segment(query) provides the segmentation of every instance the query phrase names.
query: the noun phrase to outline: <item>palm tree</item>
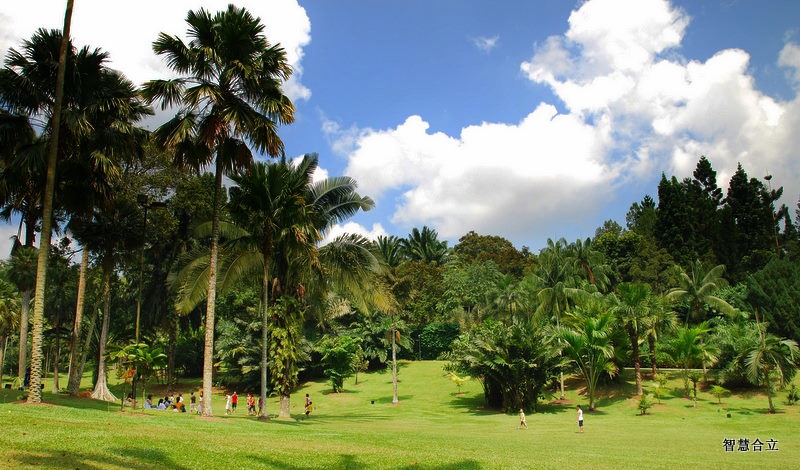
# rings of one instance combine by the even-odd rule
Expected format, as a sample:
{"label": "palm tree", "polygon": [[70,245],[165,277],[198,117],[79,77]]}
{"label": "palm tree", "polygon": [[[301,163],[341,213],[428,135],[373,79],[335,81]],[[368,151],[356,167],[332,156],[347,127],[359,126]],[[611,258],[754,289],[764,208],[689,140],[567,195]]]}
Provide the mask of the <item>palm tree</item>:
{"label": "palm tree", "polygon": [[0,383],[2,383],[2,378],[9,338],[14,332],[18,326],[20,314],[20,301],[17,291],[11,283],[0,277]]}
{"label": "palm tree", "polygon": [[662,333],[669,333],[675,331],[677,324],[677,320],[675,312],[666,306],[663,295],[650,295],[648,310],[649,314],[646,320],[646,327],[645,336],[647,337],[651,366],[652,374],[654,378],[657,373],[656,344]]}
{"label": "palm tree", "polygon": [[[41,403],[42,336],[44,311],[44,299],[46,283],[46,275],[50,246],[56,167],[59,148],[59,138],[68,53],[71,49],[69,38],[74,0],[68,0],[65,13],[63,33],[59,40],[59,50],[56,71],[55,87],[46,88],[46,95],[39,95],[39,100],[26,102],[15,101],[14,106],[30,115],[42,112],[46,114],[49,112],[52,120],[49,130],[50,134],[43,205],[42,234],[37,262],[37,273],[34,300],[33,327],[30,392],[27,399],[27,403]],[[0,82],[12,78],[16,70],[9,70],[13,65],[14,59],[22,56],[11,50],[8,57],[6,70],[10,76],[3,76]],[[43,97],[53,97],[53,100],[41,99]],[[9,96],[4,96],[2,101],[7,101]]]}
{"label": "palm tree", "polygon": [[20,330],[19,343],[18,378],[20,383],[23,383],[27,368],[27,350],[29,327],[29,311],[31,295],[36,282],[36,265],[38,257],[38,252],[34,246],[25,246],[15,243],[12,251],[9,269],[9,279],[17,288],[20,293],[20,317],[19,324]]}
{"label": "palm tree", "polygon": [[691,328],[685,326],[678,329],[674,337],[670,339],[667,345],[667,352],[672,359],[682,367],[685,392],[685,397],[689,398],[690,394],[689,385],[689,368],[693,365],[699,365],[704,362],[704,358],[708,358],[710,355],[706,353],[706,349],[703,341],[705,336],[710,330],[707,324],[704,322]]}
{"label": "palm tree", "polygon": [[401,240],[405,255],[412,261],[420,261],[425,263],[444,264],[446,257],[448,253],[447,242],[438,240],[438,235],[437,231],[425,226],[421,230],[414,228],[407,238]]}
{"label": "palm tree", "polygon": [[376,240],[373,243],[373,249],[382,263],[391,268],[396,268],[406,260],[403,247],[403,240],[396,236],[392,235],[388,236],[378,236]]}
{"label": "palm tree", "polygon": [[617,286],[617,296],[613,310],[620,324],[625,330],[631,345],[631,353],[634,366],[637,395],[643,395],[640,352],[639,345],[645,333],[647,321],[650,315],[649,306],[650,289],[648,285],[639,283],[623,283]]}
{"label": "palm tree", "polygon": [[[536,316],[548,315],[554,320],[557,328],[561,327],[561,317],[570,307],[571,303],[587,295],[585,291],[575,287],[576,281],[572,270],[573,266],[566,258],[567,244],[566,240],[562,238],[555,242],[551,239],[547,239],[547,247],[541,251],[538,263],[533,274],[523,282],[534,289],[537,302],[535,313]],[[560,399],[565,399],[563,371],[560,375]]]}
{"label": "palm tree", "polygon": [[591,238],[586,238],[585,241],[577,240],[568,246],[568,256],[574,264],[576,269],[584,273],[587,281],[592,285],[597,287],[602,290],[608,286],[609,282],[607,274],[608,266],[604,264],[604,257],[602,253],[594,249]]}
{"label": "palm tree", "polygon": [[211,408],[215,310],[217,275],[220,197],[223,175],[248,167],[253,158],[247,142],[258,151],[274,156],[284,155],[283,143],[277,133],[278,125],[294,122],[294,106],[281,90],[282,83],[289,78],[292,71],[283,49],[278,45],[271,45],[263,34],[264,26],[246,10],[230,5],[227,10],[212,14],[204,9],[189,12],[186,19],[191,40],[187,45],[178,37],[162,33],[152,46],[157,55],[164,56],[172,69],[182,76],[174,79],[150,81],[144,85],[143,94],[150,103],[160,101],[163,109],[173,105],[181,107],[176,116],[158,129],[155,134],[163,146],[174,149],[177,163],[199,171],[213,162],[215,166],[215,185],[209,258],[208,291],[205,324],[205,346],[203,376],[203,393],[208,399],[203,408],[203,416],[213,416]]}
{"label": "palm tree", "polygon": [[800,354],[797,343],[793,340],[779,338],[765,332],[761,324],[757,324],[760,335],[760,342],[746,353],[747,376],[754,384],[762,384],[766,386],[770,413],[775,413],[773,401],[773,373],[778,373],[781,384],[790,381],[797,371],[796,361]]}
{"label": "palm tree", "polygon": [[610,312],[606,310],[598,301],[588,303],[586,308],[576,307],[572,312],[568,313],[569,326],[562,326],[555,329],[555,335],[561,342],[561,346],[565,355],[569,361],[575,363],[580,373],[586,382],[591,411],[597,407],[595,399],[597,385],[600,377],[605,373],[612,377],[618,369],[612,360],[614,353],[614,346],[611,340],[614,319]]}
{"label": "palm tree", "polygon": [[696,260],[691,266],[689,273],[680,268],[679,275],[679,286],[670,289],[665,296],[667,300],[673,302],[684,302],[688,304],[688,310],[685,325],[688,325],[689,316],[696,320],[702,318],[703,311],[706,305],[726,315],[732,315],[736,314],[736,309],[722,299],[713,295],[717,291],[727,285],[727,281],[722,277],[725,269],[724,265],[718,265],[706,272],[700,260]]}

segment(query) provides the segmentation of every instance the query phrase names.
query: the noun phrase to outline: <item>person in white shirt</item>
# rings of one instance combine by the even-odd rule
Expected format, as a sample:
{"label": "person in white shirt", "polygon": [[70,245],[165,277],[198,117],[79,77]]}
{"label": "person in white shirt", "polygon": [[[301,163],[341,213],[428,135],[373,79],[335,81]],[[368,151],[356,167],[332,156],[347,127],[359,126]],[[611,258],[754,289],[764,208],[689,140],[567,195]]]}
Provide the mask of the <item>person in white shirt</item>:
{"label": "person in white shirt", "polygon": [[577,405],[578,414],[577,416],[577,420],[579,427],[580,433],[584,433],[584,426],[583,413],[582,409],[580,405]]}

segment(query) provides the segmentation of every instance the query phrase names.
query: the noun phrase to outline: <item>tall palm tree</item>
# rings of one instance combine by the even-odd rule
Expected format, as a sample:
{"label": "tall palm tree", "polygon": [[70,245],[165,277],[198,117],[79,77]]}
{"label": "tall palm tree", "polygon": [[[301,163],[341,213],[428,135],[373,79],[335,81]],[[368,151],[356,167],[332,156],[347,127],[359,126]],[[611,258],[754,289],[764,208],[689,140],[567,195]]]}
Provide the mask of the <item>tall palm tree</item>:
{"label": "tall palm tree", "polygon": [[611,340],[614,319],[610,312],[597,303],[590,303],[586,309],[578,308],[568,314],[569,320],[569,326],[564,325],[555,329],[555,335],[561,342],[561,346],[567,359],[576,364],[580,373],[586,381],[589,398],[589,409],[593,411],[596,407],[595,397],[598,381],[603,374],[613,375],[617,370],[616,366],[612,360],[614,353],[614,346]]}
{"label": "tall palm tree", "polygon": [[688,306],[687,316],[685,321],[687,325],[690,317],[697,320],[702,318],[705,304],[727,315],[733,315],[737,312],[735,308],[722,299],[713,295],[717,291],[728,284],[723,277],[725,269],[724,265],[718,265],[707,271],[700,261],[696,260],[692,265],[688,273],[681,268],[679,272],[679,285],[669,290],[666,295],[666,300],[678,303],[685,302]]}
{"label": "tall palm tree", "polygon": [[[74,0],[67,0],[64,22],[63,34],[59,39],[59,49],[54,87],[44,89],[45,94],[39,96],[37,101],[20,102],[18,97],[12,99],[16,108],[30,115],[38,113],[48,114],[52,121],[49,127],[50,137],[46,168],[45,188],[43,202],[42,232],[37,262],[37,278],[34,297],[33,327],[31,369],[31,388],[27,399],[27,403],[41,403],[42,338],[46,281],[46,275],[50,246],[56,167],[59,149],[59,135],[61,128],[62,107],[64,99],[64,87],[67,70],[67,56],[71,48],[69,38]],[[13,74],[23,68],[18,65],[16,70],[5,68],[10,73],[0,79],[2,81],[15,78]],[[15,58],[23,57],[12,50],[9,54],[7,63],[13,67]],[[7,94],[2,100],[8,100]]]}
{"label": "tall palm tree", "polygon": [[648,317],[646,318],[645,335],[647,339],[650,358],[652,375],[655,377],[657,371],[656,344],[663,333],[670,333],[676,330],[678,322],[675,312],[668,307],[663,295],[653,295],[649,296]]}
{"label": "tall palm tree", "polygon": [[22,385],[27,369],[27,352],[30,321],[29,314],[31,295],[36,283],[36,265],[39,253],[35,247],[20,245],[16,240],[11,255],[9,270],[9,278],[16,287],[20,293],[20,316],[19,325],[20,331],[19,340],[18,379]]}
{"label": "tall palm tree", "polygon": [[642,383],[641,364],[640,343],[645,333],[648,318],[650,314],[649,307],[650,288],[646,284],[636,283],[621,283],[616,290],[618,295],[615,299],[613,310],[620,324],[625,330],[631,345],[631,354],[634,366],[637,395],[642,395]]}
{"label": "tall palm tree", "polygon": [[0,277],[0,383],[2,383],[2,379],[9,337],[15,332],[19,322],[20,312],[20,300],[17,292],[13,284]]}
{"label": "tall palm tree", "polygon": [[227,10],[212,14],[204,9],[189,12],[186,19],[190,40],[188,44],[178,37],[162,33],[152,46],[156,54],[165,57],[170,67],[181,76],[171,80],[153,80],[144,85],[143,94],[150,103],[160,101],[163,109],[174,105],[180,108],[176,116],[154,132],[162,145],[175,150],[176,163],[199,171],[214,162],[215,184],[209,262],[208,293],[205,323],[205,345],[203,375],[203,392],[208,399],[203,408],[203,416],[213,416],[211,404],[214,336],[214,325],[219,244],[219,207],[223,175],[248,167],[253,159],[248,143],[258,151],[274,156],[284,155],[283,143],[277,133],[278,125],[291,123],[294,119],[294,106],[280,88],[293,72],[280,45],[271,45],[263,34],[264,26],[246,10],[230,5]]}
{"label": "tall palm tree", "polygon": [[[557,328],[561,328],[561,317],[575,301],[586,296],[585,292],[576,287],[576,281],[573,271],[573,265],[567,261],[567,241],[562,238],[556,241],[547,239],[547,247],[541,251],[538,263],[533,274],[524,281],[528,286],[533,288],[537,303],[535,315],[540,316],[546,315],[554,320]],[[564,381],[563,372],[560,372],[560,399],[564,400]]]}
{"label": "tall palm tree", "polygon": [[373,250],[379,258],[380,261],[390,268],[396,268],[406,260],[406,256],[404,255],[403,242],[400,238],[394,235],[388,236],[378,236],[376,240],[373,243]]}

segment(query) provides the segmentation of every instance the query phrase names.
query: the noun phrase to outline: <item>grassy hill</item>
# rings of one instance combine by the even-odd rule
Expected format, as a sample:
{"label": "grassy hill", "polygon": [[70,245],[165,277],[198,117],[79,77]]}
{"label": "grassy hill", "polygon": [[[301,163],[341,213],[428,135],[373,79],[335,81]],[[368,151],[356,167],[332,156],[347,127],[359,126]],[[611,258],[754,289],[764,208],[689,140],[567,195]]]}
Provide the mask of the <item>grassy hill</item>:
{"label": "grassy hill", "polygon": [[[214,396],[215,418],[153,410],[121,411],[119,406],[87,399],[45,395],[46,405],[32,406],[15,403],[20,392],[3,389],[0,394],[0,460],[6,468],[153,469],[206,469],[273,468],[277,469],[336,468],[359,469],[390,468],[450,469],[571,468],[796,468],[800,452],[800,406],[785,406],[785,392],[778,395],[779,414],[766,414],[767,398],[756,392],[736,393],[721,400],[701,390],[696,408],[682,396],[682,383],[676,378],[669,383],[670,393],[645,416],[638,416],[637,399],[629,398],[633,388],[630,383],[602,388],[598,411],[585,414],[586,432],[579,435],[575,419],[575,403],[587,404],[580,381],[570,381],[566,403],[544,404],[537,413],[528,413],[528,430],[517,430],[517,416],[484,409],[480,382],[468,380],[459,394],[456,386],[442,370],[443,362],[402,363],[399,388],[400,404],[391,404],[391,373],[360,374],[358,384],[349,379],[343,393],[331,394],[328,382],[305,383],[292,398],[292,410],[297,419],[262,422],[247,416],[243,397],[236,415],[224,416],[224,397]],[[304,394],[309,393],[316,407],[309,419],[301,420]],[[177,386],[186,395],[200,383],[190,380]],[[726,453],[722,440],[734,439],[736,451]],[[739,451],[739,439],[749,439],[749,451]],[[751,448],[756,438],[764,444],[760,453]],[[268,411],[277,414],[277,401],[269,401]]]}

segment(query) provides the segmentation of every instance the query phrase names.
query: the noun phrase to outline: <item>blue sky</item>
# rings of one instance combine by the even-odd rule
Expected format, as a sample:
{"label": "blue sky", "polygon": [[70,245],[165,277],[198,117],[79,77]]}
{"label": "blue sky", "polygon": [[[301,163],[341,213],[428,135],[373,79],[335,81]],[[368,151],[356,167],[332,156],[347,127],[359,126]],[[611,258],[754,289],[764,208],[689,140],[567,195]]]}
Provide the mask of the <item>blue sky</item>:
{"label": "blue sky", "polygon": [[[355,231],[371,236],[386,234],[406,236],[413,227],[432,226],[452,245],[469,230],[500,236],[538,252],[548,237],[574,239],[590,236],[608,218],[623,224],[628,207],[648,193],[654,196],[661,173],[689,176],[701,154],[710,158],[723,189],[740,161],[753,178],[773,174],[772,184],[785,187],[784,203],[795,209],[800,193],[800,98],[800,1],[693,0],[487,1],[470,0],[404,1],[251,0],[238,2],[263,19],[269,40],[283,44],[297,73],[286,87],[297,108],[296,122],[280,130],[289,155],[318,152],[323,176],[347,174],[358,179],[361,191],[377,201],[377,207],[332,232]],[[138,83],[170,74],[149,47],[159,31],[184,35],[186,11],[202,6],[214,11],[224,8],[227,1],[139,1],[134,11],[128,3],[77,0],[72,24],[75,42],[109,50],[113,65]],[[63,1],[32,0],[0,5],[0,51],[4,52],[41,26],[61,27]],[[17,230],[11,224],[0,231],[0,253],[7,253],[7,238]],[[164,113],[146,125],[156,126]]]}

